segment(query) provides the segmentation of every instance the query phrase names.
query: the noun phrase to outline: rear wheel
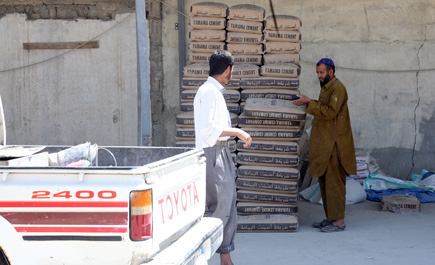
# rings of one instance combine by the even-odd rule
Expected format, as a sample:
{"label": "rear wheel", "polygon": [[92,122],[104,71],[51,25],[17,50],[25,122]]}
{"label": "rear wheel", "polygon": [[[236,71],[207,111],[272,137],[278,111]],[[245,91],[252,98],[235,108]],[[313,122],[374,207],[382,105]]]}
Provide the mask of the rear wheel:
{"label": "rear wheel", "polygon": [[0,265],[10,265],[10,264],[6,256],[3,251],[4,250],[0,248]]}

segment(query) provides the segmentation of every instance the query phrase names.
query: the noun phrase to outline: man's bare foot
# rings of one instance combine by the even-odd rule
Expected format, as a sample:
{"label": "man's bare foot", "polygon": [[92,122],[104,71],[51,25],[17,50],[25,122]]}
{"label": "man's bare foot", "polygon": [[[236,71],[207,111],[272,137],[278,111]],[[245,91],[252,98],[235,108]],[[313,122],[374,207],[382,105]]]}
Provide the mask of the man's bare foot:
{"label": "man's bare foot", "polygon": [[341,227],[345,226],[345,224],[344,219],[340,219],[333,222],[333,224],[337,226],[341,226]]}
{"label": "man's bare foot", "polygon": [[220,254],[221,264],[222,265],[234,265],[231,259],[231,258],[230,254]]}

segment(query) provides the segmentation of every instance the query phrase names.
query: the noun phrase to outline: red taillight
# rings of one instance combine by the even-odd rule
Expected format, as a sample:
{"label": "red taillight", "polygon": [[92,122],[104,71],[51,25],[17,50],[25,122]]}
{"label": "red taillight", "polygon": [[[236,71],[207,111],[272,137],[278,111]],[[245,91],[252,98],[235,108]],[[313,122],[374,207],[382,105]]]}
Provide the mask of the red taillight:
{"label": "red taillight", "polygon": [[145,191],[135,191],[131,192],[130,199],[130,238],[133,240],[143,240],[152,237],[152,193],[150,189]]}

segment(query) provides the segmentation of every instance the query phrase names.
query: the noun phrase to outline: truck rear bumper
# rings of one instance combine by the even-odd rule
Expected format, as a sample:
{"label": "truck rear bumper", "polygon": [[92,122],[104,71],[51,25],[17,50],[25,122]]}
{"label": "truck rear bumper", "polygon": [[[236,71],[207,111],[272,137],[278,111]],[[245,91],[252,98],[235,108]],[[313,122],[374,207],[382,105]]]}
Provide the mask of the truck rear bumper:
{"label": "truck rear bumper", "polygon": [[153,259],[148,262],[142,264],[151,265],[194,265],[207,264],[206,261],[210,259],[219,247],[222,241],[223,233],[223,229],[222,220],[215,218],[207,218],[205,217],[185,234],[170,246],[163,251],[156,255]]}

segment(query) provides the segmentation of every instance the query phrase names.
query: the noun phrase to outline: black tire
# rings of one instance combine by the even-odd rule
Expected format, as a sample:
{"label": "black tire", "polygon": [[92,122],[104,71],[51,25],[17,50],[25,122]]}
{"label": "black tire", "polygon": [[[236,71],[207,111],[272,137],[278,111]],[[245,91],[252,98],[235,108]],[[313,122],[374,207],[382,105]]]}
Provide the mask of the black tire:
{"label": "black tire", "polygon": [[0,249],[0,265],[10,265],[10,264],[6,256],[1,248]]}

